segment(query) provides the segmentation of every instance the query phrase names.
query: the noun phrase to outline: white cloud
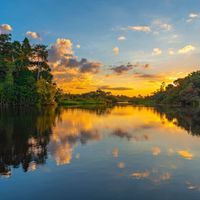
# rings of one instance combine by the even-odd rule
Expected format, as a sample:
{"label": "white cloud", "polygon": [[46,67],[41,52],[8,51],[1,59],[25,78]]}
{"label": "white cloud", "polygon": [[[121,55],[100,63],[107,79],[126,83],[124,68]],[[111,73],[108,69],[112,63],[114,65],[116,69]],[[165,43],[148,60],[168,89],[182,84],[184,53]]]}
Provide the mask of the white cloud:
{"label": "white cloud", "polygon": [[198,13],[190,13],[187,20],[185,21],[189,23],[195,20],[196,19],[200,18],[200,14]]}
{"label": "white cloud", "polygon": [[178,53],[181,54],[186,54],[190,52],[195,51],[196,48],[194,46],[190,45],[186,45],[186,46],[178,50]]}
{"label": "white cloud", "polygon": [[3,24],[1,25],[0,26],[0,34],[6,32],[12,31],[14,29],[10,26],[12,25],[7,24]]}
{"label": "white cloud", "polygon": [[114,54],[117,55],[119,54],[119,48],[118,47],[114,47],[113,50]]}
{"label": "white cloud", "polygon": [[80,49],[81,47],[80,43],[79,45],[78,43],[76,46],[77,49]]}
{"label": "white cloud", "polygon": [[71,40],[62,38],[58,38],[54,44],[50,47],[49,52],[49,61],[51,62],[55,62],[63,58],[64,57],[70,57],[74,54],[73,50],[72,46],[73,48],[73,42],[72,44]]}
{"label": "white cloud", "polygon": [[158,28],[165,31],[170,31],[172,29],[172,25],[168,23],[165,23],[158,19],[159,20],[154,20],[153,23],[154,26],[156,26],[155,29],[157,27]]}
{"label": "white cloud", "polygon": [[119,36],[118,39],[120,41],[126,40],[126,37],[124,36]]}
{"label": "white cloud", "polygon": [[162,50],[159,48],[154,48],[152,54],[153,55],[155,56],[160,55],[162,54]]}
{"label": "white cloud", "polygon": [[173,49],[169,49],[168,51],[169,55],[174,55],[175,53]]}
{"label": "white cloud", "polygon": [[39,39],[40,37],[39,33],[30,31],[27,31],[26,34],[27,36],[33,39]]}
{"label": "white cloud", "polygon": [[151,32],[151,28],[148,26],[128,26],[128,30],[131,30],[141,32],[147,32],[145,33],[150,32]]}

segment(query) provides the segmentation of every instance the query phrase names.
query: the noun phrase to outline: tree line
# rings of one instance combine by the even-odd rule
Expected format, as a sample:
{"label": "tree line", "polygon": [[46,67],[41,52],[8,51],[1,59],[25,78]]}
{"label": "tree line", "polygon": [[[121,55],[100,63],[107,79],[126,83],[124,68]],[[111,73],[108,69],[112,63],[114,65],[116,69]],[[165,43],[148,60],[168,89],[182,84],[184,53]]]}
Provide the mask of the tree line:
{"label": "tree line", "polygon": [[133,102],[139,104],[139,103],[143,104],[158,105],[171,105],[186,106],[199,107],[200,105],[200,71],[196,71],[196,72],[191,73],[187,76],[184,78],[180,78],[174,81],[173,83],[166,86],[163,82],[160,88],[160,89],[153,93],[152,95],[144,97],[137,97],[133,98]]}
{"label": "tree line", "polygon": [[29,39],[25,38],[22,42],[16,41],[12,41],[12,37],[11,34],[0,34],[0,105],[30,105],[41,104],[39,105],[55,104],[59,99],[61,92],[53,81],[53,76],[52,76],[50,67],[48,64],[48,53],[47,46],[41,44],[31,45]]}

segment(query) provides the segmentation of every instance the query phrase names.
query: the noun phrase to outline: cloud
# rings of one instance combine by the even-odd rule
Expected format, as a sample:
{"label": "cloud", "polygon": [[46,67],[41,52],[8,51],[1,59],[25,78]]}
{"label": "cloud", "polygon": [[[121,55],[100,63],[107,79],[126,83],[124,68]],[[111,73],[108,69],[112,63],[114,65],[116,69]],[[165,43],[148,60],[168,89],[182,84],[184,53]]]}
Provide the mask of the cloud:
{"label": "cloud", "polygon": [[133,90],[133,88],[125,87],[111,87],[108,85],[103,85],[105,86],[100,86],[99,89],[104,90],[117,91],[118,90],[119,91],[132,90]]}
{"label": "cloud", "polygon": [[57,66],[58,67],[64,66],[66,68],[77,68],[80,72],[85,73],[89,72],[90,73],[98,73],[100,68],[103,65],[99,62],[93,61],[89,61],[85,58],[82,58],[79,62],[78,59],[72,54],[74,54],[73,47],[72,49],[73,45],[72,42],[68,39],[59,39],[61,38],[57,39],[56,43],[51,46],[49,50],[49,60],[51,63],[55,63]]}
{"label": "cloud", "polygon": [[195,51],[196,48],[194,46],[190,45],[186,45],[186,46],[178,50],[178,53],[181,54],[186,54],[190,52]]}
{"label": "cloud", "polygon": [[158,74],[147,74],[140,72],[135,72],[133,76],[136,78],[148,79],[159,80],[163,80],[164,78],[162,75]]}
{"label": "cloud", "polygon": [[169,55],[174,55],[175,53],[173,49],[169,49],[168,51]]}
{"label": "cloud", "polygon": [[0,34],[3,33],[9,32],[13,30],[14,29],[10,26],[12,25],[7,24],[4,24],[0,25]]}
{"label": "cloud", "polygon": [[113,50],[114,54],[117,55],[119,54],[119,48],[118,47],[114,47]]}
{"label": "cloud", "polygon": [[40,37],[39,33],[30,31],[27,31],[26,34],[27,36],[33,39],[39,39]]}
{"label": "cloud", "polygon": [[159,48],[154,48],[152,54],[153,56],[157,56],[162,54],[162,50]]}
{"label": "cloud", "polygon": [[68,39],[58,38],[54,44],[50,47],[49,52],[49,61],[52,62],[56,62],[63,58],[69,57],[73,57],[72,56],[74,52],[73,51],[73,43]]}
{"label": "cloud", "polygon": [[68,91],[73,91],[74,89],[81,88],[88,88],[92,87],[95,89],[92,85],[93,79],[93,75],[99,73],[100,69],[103,64],[99,62],[95,61],[90,61],[86,58],[78,59],[74,54],[73,48],[73,44],[71,40],[63,38],[58,38],[55,43],[50,46],[49,51],[48,49],[49,55],[48,59],[52,70],[52,74],[54,75],[54,79],[63,90]]}
{"label": "cloud", "polygon": [[123,41],[126,40],[126,37],[124,36],[120,36],[117,38],[119,41]]}
{"label": "cloud", "polygon": [[128,26],[128,28],[126,29],[135,31],[140,32],[147,32],[145,33],[151,32],[151,28],[148,26]]}
{"label": "cloud", "polygon": [[133,65],[129,63],[127,65],[123,65],[112,67],[111,70],[112,70],[116,73],[119,74],[123,74],[121,73],[127,72],[133,69],[134,65]]}
{"label": "cloud", "polygon": [[185,21],[189,23],[195,20],[196,19],[200,18],[200,14],[198,13],[190,13],[187,20]]}
{"label": "cloud", "polygon": [[94,73],[98,73],[100,69],[100,67],[103,65],[99,62],[91,62],[84,58],[83,57],[79,63],[79,67],[81,72],[85,73],[87,72]]}
{"label": "cloud", "polygon": [[80,49],[81,47],[80,43],[79,45],[78,43],[76,46],[77,49]]}
{"label": "cloud", "polygon": [[133,70],[135,68],[149,69],[150,68],[150,64],[146,63],[138,63],[140,62],[133,64],[129,63],[120,65],[118,66],[114,66],[109,69],[113,71],[118,75],[120,75],[126,72]]}
{"label": "cloud", "polygon": [[158,27],[160,30],[169,31],[172,29],[172,25],[168,23],[164,23],[160,20],[158,19],[153,21],[153,25]]}

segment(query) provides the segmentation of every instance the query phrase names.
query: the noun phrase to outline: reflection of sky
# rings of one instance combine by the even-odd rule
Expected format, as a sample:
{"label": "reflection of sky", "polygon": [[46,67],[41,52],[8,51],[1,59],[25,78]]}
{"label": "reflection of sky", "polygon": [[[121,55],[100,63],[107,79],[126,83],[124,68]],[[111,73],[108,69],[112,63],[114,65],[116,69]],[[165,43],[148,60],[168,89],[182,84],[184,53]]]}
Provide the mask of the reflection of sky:
{"label": "reflection of sky", "polygon": [[[46,165],[38,167],[31,163],[29,170],[35,172],[22,174],[16,169],[16,175],[7,180],[6,186],[14,186],[13,180],[17,181],[23,179],[18,186],[25,187],[30,194],[36,189],[28,189],[23,181],[27,180],[31,180],[29,187],[39,179],[42,185],[36,186],[49,191],[42,197],[47,197],[53,194],[68,194],[69,199],[80,199],[80,196],[95,199],[113,199],[120,196],[128,199],[131,197],[139,198],[156,197],[161,197],[163,191],[167,190],[166,196],[170,199],[177,199],[168,191],[175,192],[176,195],[185,194],[182,199],[193,199],[198,193],[200,186],[199,175],[199,150],[200,140],[196,137],[189,135],[184,129],[177,127],[174,123],[175,121],[170,122],[163,116],[158,115],[153,109],[149,108],[135,107],[128,106],[124,107],[116,107],[110,110],[110,114],[98,115],[94,112],[80,109],[70,109],[64,110],[60,120],[53,129],[48,149],[51,158],[47,160]],[[52,192],[52,181],[57,183]],[[58,167],[55,165],[63,165]],[[17,194],[21,193],[18,190]]]}
{"label": "reflection of sky", "polygon": [[[93,141],[99,141],[112,136],[114,137],[124,138],[132,144],[136,142],[143,144],[140,148],[143,151],[149,151],[154,156],[164,155],[181,157],[185,159],[192,160],[195,156],[195,150],[198,145],[198,141],[196,138],[192,137],[180,128],[175,125],[175,120],[170,122],[163,116],[159,116],[153,109],[127,106],[128,107],[116,107],[112,109],[110,114],[104,115],[99,115],[85,110],[77,109],[69,109],[65,111],[62,116],[62,121],[57,123],[53,131],[49,148],[56,160],[57,164],[69,164],[72,158],[73,149],[77,144],[82,143],[82,144]],[[116,147],[111,150],[114,157],[118,157],[119,153],[119,149]]]}

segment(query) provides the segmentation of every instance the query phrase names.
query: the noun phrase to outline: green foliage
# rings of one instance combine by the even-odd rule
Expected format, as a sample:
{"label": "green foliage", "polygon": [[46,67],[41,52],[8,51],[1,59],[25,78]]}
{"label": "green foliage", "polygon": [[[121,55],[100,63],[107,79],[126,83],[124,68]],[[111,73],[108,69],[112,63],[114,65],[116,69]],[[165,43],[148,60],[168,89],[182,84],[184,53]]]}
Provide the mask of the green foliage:
{"label": "green foliage", "polygon": [[[163,87],[165,86],[163,83],[160,89],[151,96],[150,96],[143,98],[144,103],[145,102],[152,102],[152,104],[166,104],[170,105],[187,106],[185,105],[194,106],[200,106],[200,71],[197,71],[190,74],[186,77],[184,78],[178,79],[172,84],[167,85],[169,86]],[[139,103],[140,101],[141,103],[141,99],[137,99]]]}
{"label": "green foliage", "polygon": [[11,42],[11,34],[0,34],[0,105],[28,105],[41,104],[39,105],[48,104],[54,104],[57,100],[58,102],[61,95],[61,91],[57,89],[56,85],[52,81],[53,76],[50,72],[50,68],[48,64],[48,54],[47,47],[43,45],[31,45],[27,38],[24,39],[22,43],[18,41]]}
{"label": "green foliage", "polygon": [[130,97],[119,95],[115,96],[110,93],[112,92],[105,92],[99,89],[96,91],[94,91],[82,94],[64,94],[61,99],[61,102],[59,102],[63,105],[103,105],[115,103],[120,102],[126,102],[130,101]]}
{"label": "green foliage", "polygon": [[36,86],[37,92],[39,96],[39,103],[42,104],[46,105],[50,104],[54,104],[55,102],[55,97],[57,90],[56,85],[50,83],[46,80],[45,79],[41,79],[37,81]]}

